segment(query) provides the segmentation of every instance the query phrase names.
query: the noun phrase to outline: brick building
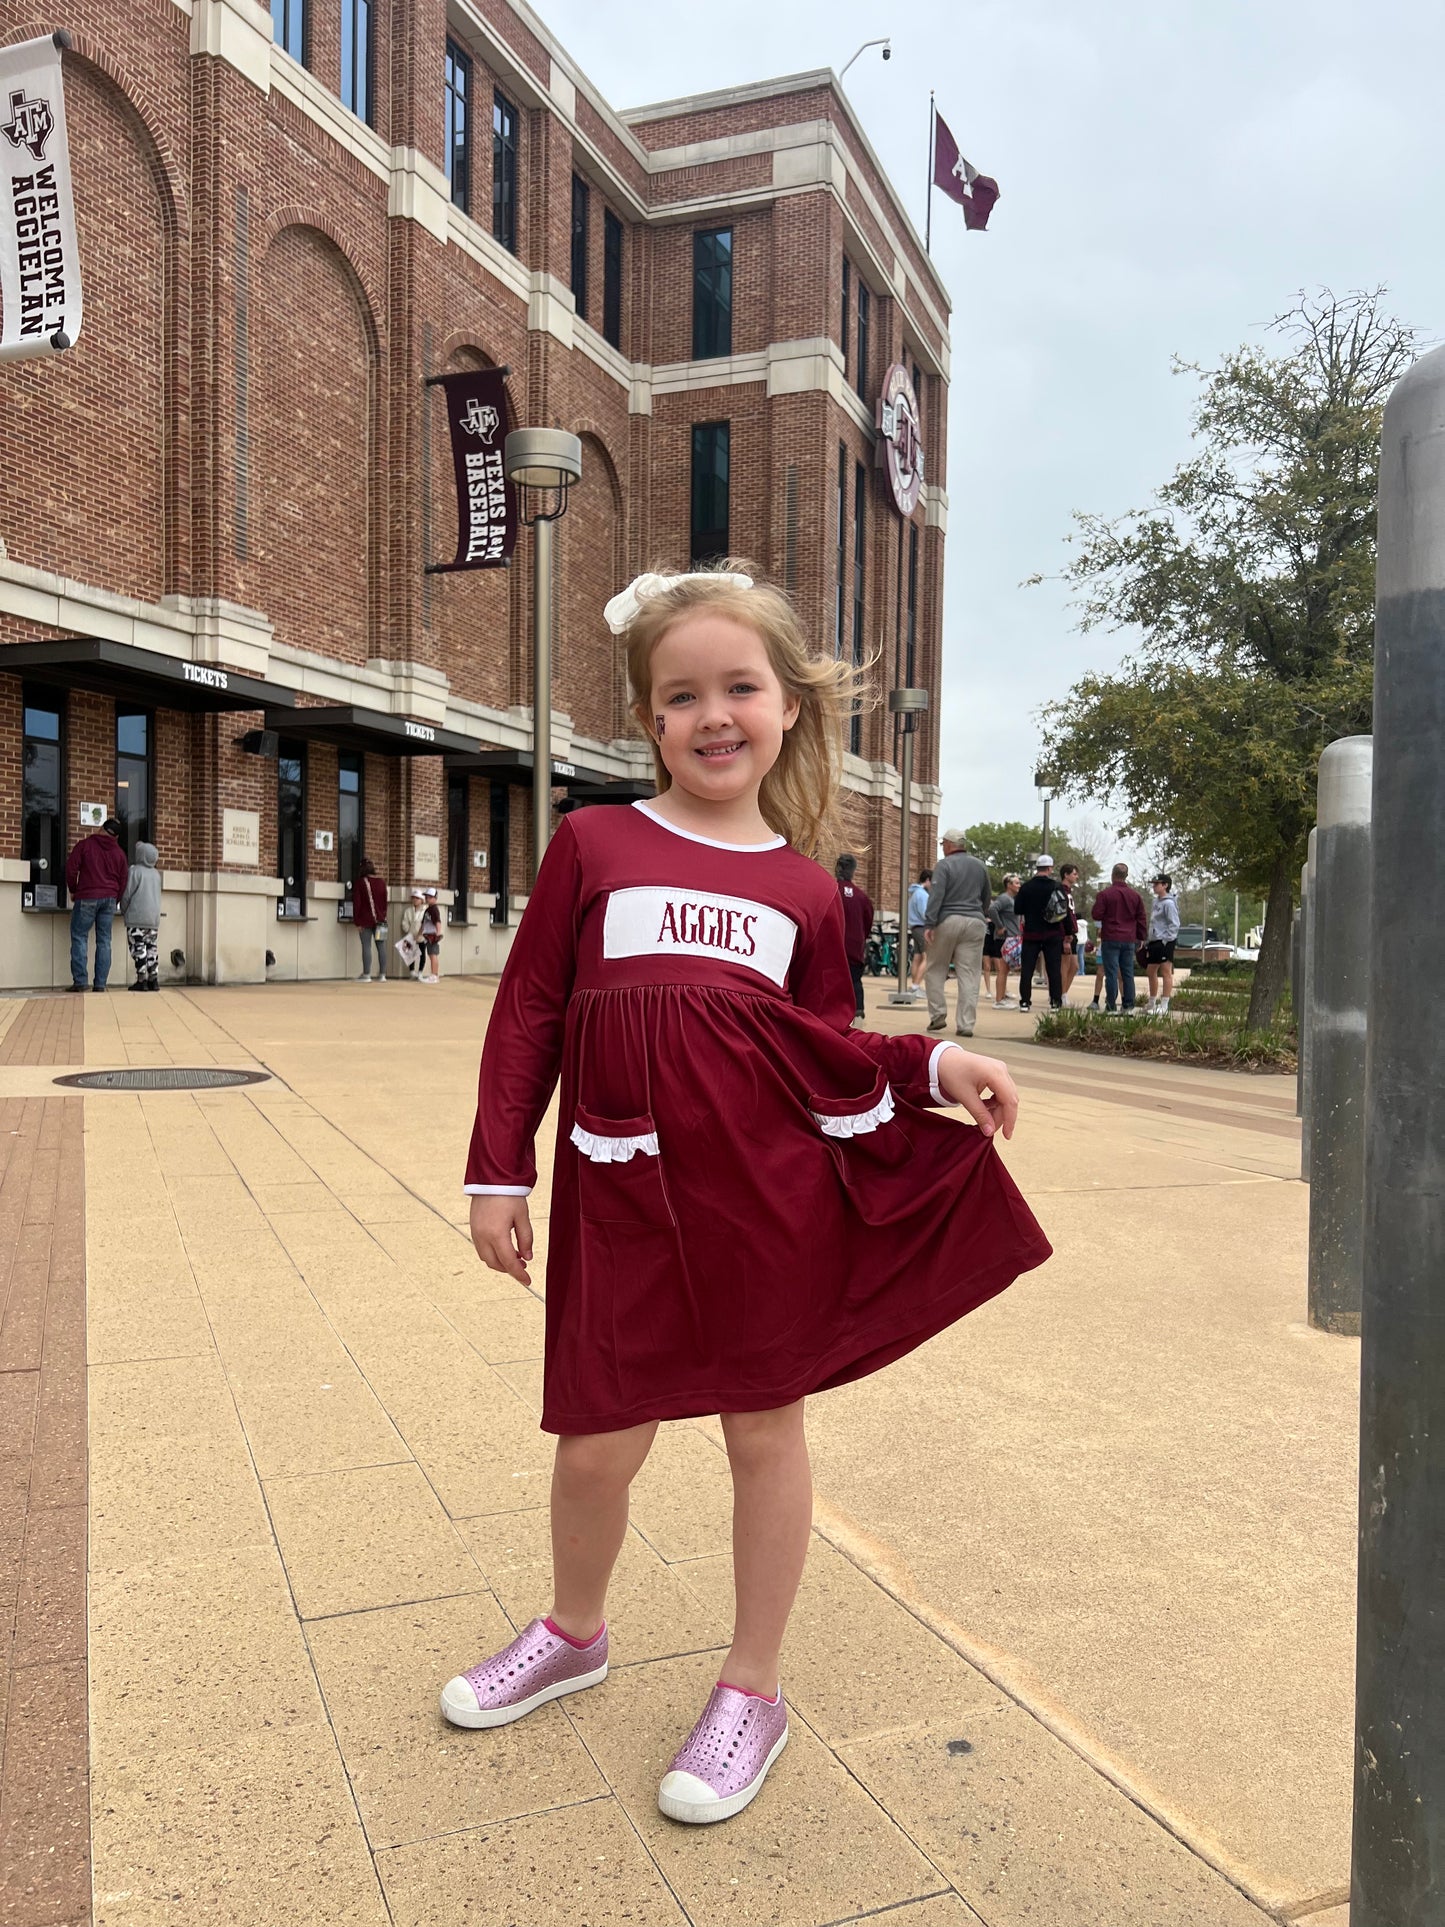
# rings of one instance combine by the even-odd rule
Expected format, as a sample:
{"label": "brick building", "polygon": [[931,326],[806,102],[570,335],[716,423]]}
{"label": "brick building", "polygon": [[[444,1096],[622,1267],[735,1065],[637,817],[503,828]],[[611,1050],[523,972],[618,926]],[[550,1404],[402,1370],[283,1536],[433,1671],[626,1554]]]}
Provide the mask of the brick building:
{"label": "brick building", "polygon": [[[627,716],[620,652],[601,619],[604,600],[638,571],[725,551],[750,556],[790,589],[821,644],[874,664],[873,682],[939,685],[948,355],[946,294],[832,75],[822,71],[623,112],[606,105],[526,5],[481,0],[70,0],[65,87],[87,309],[80,341],[59,358],[0,366],[0,984],[68,981],[63,858],[91,804],[158,844],[165,875],[162,978],[224,981],[341,975],[358,967],[347,892],[362,849],[394,886],[435,880],[452,907],[447,969],[496,969],[528,887],[531,713],[529,536],[509,569],[429,576],[456,540],[444,401],[427,376],[471,366],[506,366],[513,423],[565,427],[582,437],[584,475],[559,526],[553,728],[557,794],[645,794],[651,763]],[[881,703],[854,723],[847,764],[848,806],[870,890],[892,900],[900,820],[893,723]],[[885,372],[899,363],[915,383],[929,476],[910,515],[900,514],[878,461],[877,403]],[[912,826],[920,858],[934,849],[937,722],[919,735]],[[24,0],[5,9],[7,41],[49,32],[52,14]]]}

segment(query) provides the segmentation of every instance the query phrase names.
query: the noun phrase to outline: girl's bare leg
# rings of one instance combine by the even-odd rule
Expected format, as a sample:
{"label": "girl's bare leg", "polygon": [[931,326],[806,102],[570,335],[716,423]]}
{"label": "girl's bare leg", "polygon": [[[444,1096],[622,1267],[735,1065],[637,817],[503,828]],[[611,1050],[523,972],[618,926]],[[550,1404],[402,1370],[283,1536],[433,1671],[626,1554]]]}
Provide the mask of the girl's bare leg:
{"label": "girl's bare leg", "polygon": [[804,1568],[812,1517],[812,1483],[804,1426],[804,1405],[802,1400],[778,1410],[722,1416],[734,1487],[733,1541],[736,1608],[733,1642],[719,1674],[729,1685],[771,1697],[777,1695],[780,1647]]}
{"label": "girl's bare leg", "polygon": [[608,1582],[627,1529],[629,1485],[646,1458],[657,1429],[656,1421],[622,1431],[558,1438],[551,1491],[551,1516],[554,1574],[554,1602],[551,1617],[561,1629],[577,1639],[590,1640],[603,1622]]}

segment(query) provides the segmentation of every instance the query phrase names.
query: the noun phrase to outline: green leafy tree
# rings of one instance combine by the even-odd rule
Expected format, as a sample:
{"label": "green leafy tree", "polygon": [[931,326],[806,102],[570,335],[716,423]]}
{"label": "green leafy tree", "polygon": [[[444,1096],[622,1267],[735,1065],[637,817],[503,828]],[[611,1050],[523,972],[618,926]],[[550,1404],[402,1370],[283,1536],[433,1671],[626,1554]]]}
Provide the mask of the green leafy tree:
{"label": "green leafy tree", "polygon": [[1376,481],[1383,402],[1412,357],[1412,332],[1383,310],[1383,289],[1344,296],[1303,297],[1271,324],[1274,351],[1242,346],[1213,369],[1175,363],[1202,382],[1194,423],[1195,453],[1157,493],[1151,506],[1115,520],[1080,514],[1065,577],[1074,587],[1081,629],[1131,628],[1141,637],[1138,651],[1115,675],[1088,675],[1045,713],[1045,755],[1071,794],[1108,792],[1127,812],[1127,827],[1199,874],[1226,874],[1268,898],[1266,934],[1248,1019],[1251,1028],[1268,1024],[1284,983],[1294,888],[1315,814],[1316,768],[1326,742],[1371,728]]}
{"label": "green leafy tree", "polygon": [[[1042,852],[1041,825],[1012,821],[1001,823],[979,823],[966,830],[970,851],[988,867],[992,888],[1000,889],[1004,875],[1016,874],[1025,879],[1032,871],[1035,856]],[[1084,889],[1091,888],[1101,873],[1100,861],[1094,853],[1075,844],[1063,829],[1050,824],[1050,852],[1055,858],[1055,874],[1069,861],[1079,865]]]}

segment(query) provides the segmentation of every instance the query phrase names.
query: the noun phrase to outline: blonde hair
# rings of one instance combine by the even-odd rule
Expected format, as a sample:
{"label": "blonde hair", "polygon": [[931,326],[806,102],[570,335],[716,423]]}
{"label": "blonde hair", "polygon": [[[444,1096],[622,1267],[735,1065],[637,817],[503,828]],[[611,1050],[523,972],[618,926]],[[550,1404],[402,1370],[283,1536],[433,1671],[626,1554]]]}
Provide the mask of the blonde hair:
{"label": "blonde hair", "polygon": [[[729,557],[705,572],[676,577],[669,587],[648,595],[626,631],[627,669],[634,715],[649,734],[659,795],[669,788],[672,780],[650,728],[651,659],[661,638],[681,617],[705,609],[749,625],[759,635],[785,695],[800,704],[796,721],[784,735],[778,759],[761,782],[759,808],[768,825],[809,858],[843,840],[837,800],[841,784],[844,728],[858,700],[864,677],[851,664],[812,653],[795,607],[784,591],[760,579],[753,564]],[[753,577],[753,586],[744,589],[732,579],[739,573]]]}

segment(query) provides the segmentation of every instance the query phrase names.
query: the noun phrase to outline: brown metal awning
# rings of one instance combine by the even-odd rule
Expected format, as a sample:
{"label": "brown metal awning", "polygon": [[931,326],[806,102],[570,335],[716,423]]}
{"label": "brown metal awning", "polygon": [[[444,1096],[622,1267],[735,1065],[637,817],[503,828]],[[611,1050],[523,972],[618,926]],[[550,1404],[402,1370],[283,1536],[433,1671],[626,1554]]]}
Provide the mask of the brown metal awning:
{"label": "brown metal awning", "polygon": [[[531,750],[483,750],[464,755],[447,755],[446,770],[474,775],[522,787],[530,787],[533,779],[534,758]],[[607,800],[629,800],[654,794],[655,787],[650,781],[642,783],[633,778],[615,778],[604,772],[555,757],[552,762],[553,786],[574,793],[593,790],[608,792]],[[624,789],[628,792],[625,798],[618,794]]]}
{"label": "brown metal awning", "polygon": [[476,741],[438,726],[358,706],[302,706],[267,714],[266,727],[293,738],[329,742],[342,749],[392,755],[436,755],[474,752]]}
{"label": "brown metal awning", "polygon": [[70,636],[0,646],[0,671],[31,676],[59,687],[87,689],[120,701],[192,712],[268,710],[288,720],[280,725],[287,728],[297,696],[291,689],[232,670],[102,638]]}

